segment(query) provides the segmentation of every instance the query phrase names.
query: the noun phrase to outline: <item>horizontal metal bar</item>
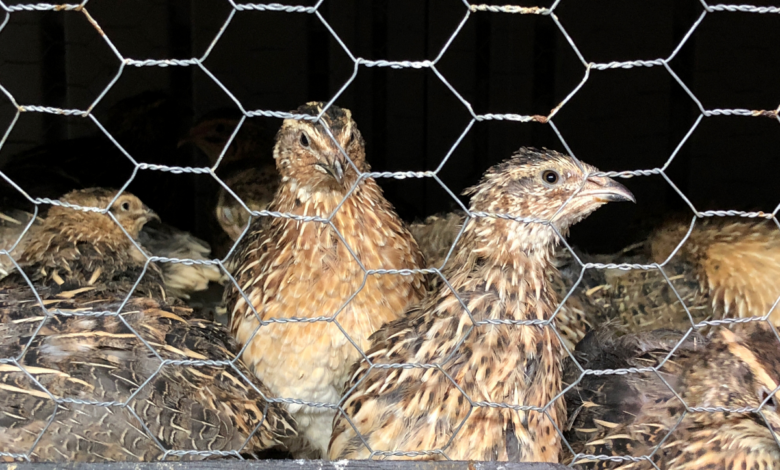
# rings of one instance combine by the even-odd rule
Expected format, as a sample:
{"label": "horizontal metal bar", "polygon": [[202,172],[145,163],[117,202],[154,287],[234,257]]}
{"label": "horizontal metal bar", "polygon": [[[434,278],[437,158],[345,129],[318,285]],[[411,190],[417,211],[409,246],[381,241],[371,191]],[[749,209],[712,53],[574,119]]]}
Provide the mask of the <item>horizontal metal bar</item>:
{"label": "horizontal metal bar", "polygon": [[567,469],[563,465],[544,463],[522,463],[459,461],[433,461],[345,460],[332,462],[319,460],[250,460],[225,459],[200,462],[176,462],[142,463],[123,462],[98,464],[77,463],[55,464],[33,464],[29,463],[7,464],[0,466],[0,470],[63,470],[67,469],[80,470],[210,470],[250,469],[299,470],[315,469],[322,470],[382,470],[386,469],[401,470],[561,470]]}

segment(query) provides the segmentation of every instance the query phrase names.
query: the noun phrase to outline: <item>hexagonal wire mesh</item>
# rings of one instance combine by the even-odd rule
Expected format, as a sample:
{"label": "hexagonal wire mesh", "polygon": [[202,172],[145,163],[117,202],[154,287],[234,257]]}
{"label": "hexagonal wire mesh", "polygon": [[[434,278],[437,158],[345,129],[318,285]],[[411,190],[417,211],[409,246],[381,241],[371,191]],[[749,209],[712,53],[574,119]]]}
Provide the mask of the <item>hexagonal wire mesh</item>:
{"label": "hexagonal wire mesh", "polygon": [[[241,200],[241,205],[255,217],[289,218],[297,221],[327,224],[344,244],[363,271],[363,283],[333,315],[310,318],[261,319],[255,311],[259,324],[253,335],[263,326],[273,323],[333,322],[367,362],[371,361],[338,322],[338,314],[365,286],[371,275],[407,275],[415,273],[437,274],[448,287],[452,288],[438,267],[426,269],[366,269],[332,221],[336,212],[365,178],[429,178],[435,181],[457,202],[457,197],[439,177],[439,172],[475,123],[490,120],[541,123],[550,126],[570,155],[575,156],[556,126],[554,118],[588,80],[591,74],[609,69],[643,67],[663,67],[700,109],[698,118],[666,162],[660,167],[630,171],[597,173],[593,175],[626,178],[661,175],[694,212],[694,219],[683,239],[664,262],[649,264],[617,264],[585,263],[564,243],[581,268],[579,279],[562,301],[550,320],[511,321],[510,324],[551,326],[560,339],[554,319],[580,282],[586,269],[659,270],[676,296],[681,297],[663,269],[691,234],[697,219],[730,216],[769,219],[779,225],[775,212],[699,211],[667,175],[666,171],[683,145],[705,117],[725,115],[738,116],[761,116],[779,120],[778,110],[706,109],[670,66],[670,62],[694,33],[706,16],[712,12],[739,12],[759,14],[779,14],[780,8],[745,5],[710,5],[701,0],[704,10],[669,56],[652,60],[600,63],[588,62],[556,16],[557,0],[548,8],[463,3],[463,18],[432,60],[411,61],[368,60],[354,55],[318,10],[325,0],[320,0],[313,6],[236,3],[230,0],[232,11],[202,56],[189,59],[141,60],[123,57],[88,11],[86,0],[79,4],[0,4],[6,14],[0,30],[7,25],[12,15],[22,11],[79,11],[99,34],[120,62],[119,71],[87,109],[65,109],[19,103],[7,89],[0,87],[16,109],[16,115],[0,141],[2,147],[22,113],[44,113],[89,118],[134,166],[133,173],[115,197],[114,202],[134,179],[139,170],[210,175],[230,194],[240,201],[240,197],[215,173],[232,141],[248,118],[260,116],[311,121],[321,123],[341,152],[360,176],[341,203],[328,218],[308,217],[264,210],[254,212]],[[471,121],[436,169],[430,171],[360,172],[340,145],[321,118],[327,110],[352,83],[361,67],[389,67],[395,69],[430,69],[471,114]],[[438,62],[475,11],[511,15],[538,15],[550,17],[582,64],[584,74],[578,85],[548,115],[477,114],[437,68]],[[319,20],[353,62],[353,73],[318,115],[303,115],[271,110],[248,110],[204,64],[228,25],[243,11],[272,11],[298,15],[313,15]],[[197,67],[232,99],[243,115],[216,163],[211,167],[180,167],[144,163],[125,151],[92,112],[128,67]],[[130,397],[121,401],[103,401],[56,397],[18,362],[30,344],[16,358],[5,358],[0,361],[18,368],[59,406],[65,404],[125,408],[137,419],[148,434],[153,435],[128,402],[166,366],[228,366],[250,383],[235,366],[236,359],[230,361],[165,359],[119,314],[132,296],[132,291],[116,311],[92,312],[83,315],[118,316],[159,361],[159,367]],[[481,407],[501,407],[547,414],[553,401],[543,408],[477,401],[467,395],[440,364],[447,361],[432,364],[371,364],[370,369],[409,368],[435,369],[446,376],[466,398],[473,409]],[[577,382],[588,376],[653,373],[680,399],[660,370],[683,342],[684,337],[660,363],[653,367],[599,370],[585,369],[577,363],[581,375]],[[106,207],[82,207],[51,199],[31,197],[9,177],[2,173],[4,180],[35,205],[35,216],[40,205],[55,205],[83,211],[97,211],[109,215],[140,251],[140,247]],[[146,255],[145,273],[151,263],[173,263],[215,265],[228,274],[229,280],[252,305],[224,264],[225,260],[189,260]],[[158,439],[153,439],[163,452],[162,458],[192,454],[241,456],[239,451],[177,450],[165,449]],[[693,325],[685,337],[702,327],[749,321],[767,321],[769,314],[757,318],[715,320],[696,323],[684,303],[680,299]],[[603,456],[578,454],[566,443],[576,462],[587,459],[622,461],[649,461],[652,456]],[[422,452],[393,452],[370,448],[372,456],[416,456],[437,454],[447,458],[447,446]],[[468,218],[493,217],[551,225],[550,221],[473,211],[460,204]],[[271,403],[297,404],[339,410],[340,403],[312,403],[293,397],[268,398]],[[697,408],[683,402],[686,413],[723,411],[737,413],[760,412],[756,409]],[[472,325],[460,341],[458,347],[474,329],[496,321],[476,321],[461,298],[457,298],[471,319]],[[81,314],[48,308],[33,287],[34,295],[48,316]],[[29,459],[38,440],[27,453],[12,453],[0,448],[0,457]],[[18,240],[13,247],[0,252],[8,258],[18,245]],[[23,238],[33,223],[32,219],[24,229]],[[29,285],[34,286],[25,273],[20,270]],[[574,356],[564,343],[568,356]],[[466,420],[453,433],[453,439]],[[556,400],[563,396],[565,389],[556,396]],[[33,336],[44,326],[41,322]]]}

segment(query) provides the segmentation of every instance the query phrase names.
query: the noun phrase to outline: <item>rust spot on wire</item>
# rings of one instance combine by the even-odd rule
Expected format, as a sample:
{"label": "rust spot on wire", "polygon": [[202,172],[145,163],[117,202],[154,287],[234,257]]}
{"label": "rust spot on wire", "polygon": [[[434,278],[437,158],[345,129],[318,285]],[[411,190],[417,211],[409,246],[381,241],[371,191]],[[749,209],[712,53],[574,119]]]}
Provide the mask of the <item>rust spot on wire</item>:
{"label": "rust spot on wire", "polygon": [[778,118],[778,110],[755,110],[751,112],[752,116],[759,117],[765,117],[774,119]]}
{"label": "rust spot on wire", "polygon": [[541,119],[535,119],[539,122],[543,123],[547,123],[549,119],[550,119],[558,113],[558,112],[568,100],[568,98],[563,101],[561,101],[558,105],[554,107],[546,117],[538,116]]}
{"label": "rust spot on wire", "polygon": [[98,32],[101,36],[105,37],[106,36],[104,32],[100,26],[98,24],[91,16],[86,9],[82,9],[81,11],[83,12],[87,19]]}
{"label": "rust spot on wire", "polygon": [[69,4],[61,4],[59,5],[55,5],[53,9],[53,11],[80,11],[83,9],[83,5],[74,6]]}

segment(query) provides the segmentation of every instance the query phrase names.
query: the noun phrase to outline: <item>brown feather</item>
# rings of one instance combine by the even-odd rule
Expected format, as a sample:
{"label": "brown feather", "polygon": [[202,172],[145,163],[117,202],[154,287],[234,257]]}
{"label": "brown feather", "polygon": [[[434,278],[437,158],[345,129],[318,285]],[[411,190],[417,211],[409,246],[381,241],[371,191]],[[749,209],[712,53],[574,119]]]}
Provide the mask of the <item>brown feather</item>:
{"label": "brown feather", "polygon": [[245,203],[242,204],[222,187],[220,190],[216,210],[216,216],[222,228],[233,242],[241,236],[248,226],[251,214],[244,208],[244,204],[252,211],[259,211],[266,210],[272,201],[280,183],[280,177],[274,165],[267,165],[260,168],[252,168],[244,169],[224,179],[225,184]]}
{"label": "brown feather", "polygon": [[[361,356],[349,339],[365,350],[368,346],[368,337],[384,323],[398,318],[422,297],[425,290],[422,274],[374,274],[367,276],[352,254],[368,269],[417,269],[423,267],[423,258],[416,244],[373,179],[360,179],[320,124],[286,119],[276,140],[275,159],[283,180],[269,210],[309,217],[327,218],[338,208],[329,225],[315,221],[300,221],[288,218],[266,218],[253,222],[248,234],[241,240],[231,261],[230,270],[251,304],[251,308],[235,286],[229,284],[225,295],[232,331],[239,343],[248,345],[242,358],[278,397],[333,404],[340,400],[350,365]],[[330,408],[318,408],[294,404],[288,406],[307,441],[296,455],[317,456],[326,452],[334,411]],[[323,116],[333,134],[359,170],[367,170],[363,141],[349,111],[333,106]],[[336,322],[274,323],[258,328],[258,320],[329,317],[337,314]],[[296,113],[318,114],[323,104],[313,103],[298,109]],[[343,182],[329,172],[343,171]]]}
{"label": "brown feather", "polygon": [[[742,326],[738,335],[724,329],[709,342],[697,334],[685,336],[668,330],[616,337],[607,330],[590,333],[587,344],[578,345],[577,358],[585,369],[659,368],[658,374],[651,372],[614,375],[587,375],[565,395],[572,417],[566,436],[575,451],[583,454],[639,458],[652,455],[651,461],[625,461],[584,458],[579,461],[577,467],[605,469],[644,470],[663,468],[672,470],[715,469],[776,469],[780,460],[780,450],[773,436],[780,428],[780,417],[776,409],[777,398],[771,395],[780,383],[780,345],[774,332],[764,325],[752,323]],[[574,383],[580,376],[579,369],[568,363],[565,383]],[[753,412],[722,412],[713,408],[757,410],[765,399],[761,417]],[[685,413],[685,407],[675,393],[690,407],[713,409]]]}
{"label": "brown feather", "polygon": [[[161,459],[165,450],[186,451],[170,457],[201,459],[208,455],[189,451],[258,452],[295,435],[294,421],[284,409],[265,400],[270,393],[260,382],[249,382],[250,372],[234,355],[237,347],[223,326],[192,318],[192,311],[168,296],[158,270],[151,263],[138,287],[134,287],[147,261],[128,237],[107,214],[64,207],[54,207],[20,258],[21,270],[28,275],[47,312],[18,272],[7,277],[0,283],[0,358],[16,358],[18,362],[0,365],[0,448],[9,453],[28,454],[33,461],[140,461]],[[136,237],[150,213],[135,196],[125,193],[109,208],[131,237]],[[65,203],[89,207],[107,207],[114,193],[97,189],[74,192],[62,198]],[[161,360],[190,362],[162,366]],[[139,423],[130,410],[144,422]]]}
{"label": "brown feather", "polygon": [[[688,239],[683,244],[675,257],[687,261],[696,267],[695,275],[703,291],[707,292],[715,315],[720,318],[725,316],[738,317],[762,316],[767,314],[780,296],[780,228],[775,221],[743,219],[718,219],[697,220]],[[690,222],[668,223],[656,232],[649,242],[654,261],[661,262],[672,253],[689,229]],[[780,325],[780,309],[772,312],[770,318],[775,325]]]}
{"label": "brown feather", "polygon": [[[470,219],[443,273],[458,296],[444,284],[418,306],[373,335],[367,361],[362,359],[355,367],[349,387],[355,387],[343,403],[344,414],[337,415],[329,451],[330,459],[360,459],[369,457],[372,451],[389,458],[442,458],[442,453],[454,460],[557,461],[562,440],[554,428],[566,421],[563,401],[551,402],[561,390],[560,343],[549,326],[505,324],[511,321],[549,321],[557,303],[547,278],[555,269],[550,260],[558,236],[550,226],[489,217]],[[583,193],[572,198],[562,211],[557,210],[578,188],[607,187],[627,198],[627,190],[607,178],[585,179],[595,169],[586,165],[581,169],[571,158],[555,152],[521,149],[513,158],[489,170],[478,187],[472,188],[471,210],[552,220],[560,233],[607,201]],[[542,179],[549,170],[560,176],[560,184],[549,184]],[[372,364],[414,364],[418,367],[372,368]],[[441,370],[435,367],[419,367],[423,364],[441,364]],[[459,298],[469,309],[471,316],[462,308]],[[473,407],[477,403],[501,404]],[[548,414],[538,411],[549,405]],[[477,325],[473,321],[494,323]]]}
{"label": "brown feather", "polygon": [[[11,255],[16,261],[24,262],[22,255],[30,244],[38,257],[44,257],[45,243],[54,243],[65,251],[64,260],[73,246],[81,245],[79,257],[83,260],[88,259],[87,253],[94,250],[78,240],[84,230],[96,230],[86,237],[104,233],[114,234],[94,255],[100,258],[122,252],[137,254],[136,258],[140,259],[138,251],[111,219],[107,217],[101,220],[91,220],[89,216],[85,219],[83,213],[75,211],[64,220],[72,225],[58,227],[62,220],[55,217],[67,208],[54,208],[55,220],[61,221],[47,224],[45,220],[48,211],[31,224],[28,230],[24,230],[33,215],[25,211],[14,209],[6,210],[6,214],[0,215],[0,248],[9,249],[19,242]],[[201,260],[209,259],[210,247],[205,242],[194,237],[190,234],[158,222],[147,223],[136,233],[132,223],[128,222],[127,230],[136,237],[136,241],[151,255],[170,258]],[[164,283],[169,293],[185,300],[194,292],[205,290],[210,282],[220,282],[225,279],[218,266],[201,264],[163,263],[161,267]],[[83,206],[94,206],[103,208],[111,202],[117,191],[91,189],[73,192],[63,197],[64,201]],[[0,264],[0,279],[16,269],[13,262],[5,257]],[[136,204],[137,198],[125,192],[113,206],[118,209],[125,200]],[[141,217],[156,217],[138,201]],[[115,209],[114,213],[120,222],[129,216]],[[92,272],[93,277],[102,273],[87,267],[83,271]],[[53,279],[61,275],[56,271],[50,274]],[[112,246],[110,240],[117,240],[118,245]],[[90,281],[97,282],[101,276],[97,276]],[[77,276],[79,268],[72,268]],[[124,269],[123,265],[118,267],[120,272]],[[119,255],[120,262],[124,255]],[[65,242],[65,237],[71,241]]]}

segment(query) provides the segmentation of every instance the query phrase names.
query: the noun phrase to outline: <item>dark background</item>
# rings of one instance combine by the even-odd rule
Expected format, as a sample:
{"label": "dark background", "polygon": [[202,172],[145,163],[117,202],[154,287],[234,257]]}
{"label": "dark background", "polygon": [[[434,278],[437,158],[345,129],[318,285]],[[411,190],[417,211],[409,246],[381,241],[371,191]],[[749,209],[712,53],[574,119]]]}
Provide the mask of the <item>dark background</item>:
{"label": "dark background", "polygon": [[[550,16],[473,12],[436,67],[477,113],[549,114],[582,80],[586,69]],[[573,154],[605,171],[647,169],[664,165],[701,113],[696,104],[663,66],[591,71],[587,82],[553,119]],[[241,11],[235,15],[204,64],[248,110],[288,111],[310,100],[330,100],[351,77],[355,65],[315,14]],[[368,160],[375,171],[436,169],[472,119],[466,107],[430,70],[360,67],[357,76],[336,103],[351,110],[367,141]],[[0,35],[0,83],[21,103],[85,110],[116,75],[121,63],[82,12],[14,12]],[[669,167],[667,174],[698,209],[774,210],[778,203],[780,125],[776,118],[705,116]],[[730,108],[773,110],[780,104],[780,14],[709,12],[669,65],[707,109]],[[563,0],[554,12],[587,62],[601,62],[667,58],[704,11],[700,1]],[[434,60],[468,12],[461,0],[325,0],[318,10],[355,57],[376,60]],[[140,59],[186,59],[202,56],[232,11],[228,1],[91,0],[86,8],[124,58]],[[175,143],[198,117],[216,108],[237,106],[199,67],[128,67],[92,112],[103,123],[112,104],[149,90],[164,90],[181,107],[166,129]],[[689,207],[660,175],[623,180],[638,198],[638,204],[612,204],[573,229],[572,242],[591,252],[615,250],[633,241],[665,217],[681,212],[693,215]],[[522,145],[566,149],[547,123],[477,122],[441,169],[440,178],[457,194],[476,181],[487,167],[505,158]],[[209,175],[153,174],[141,171],[129,188],[163,216],[163,220],[212,240],[211,210],[206,203],[217,187]],[[43,145],[63,155],[72,150],[64,142],[98,132],[90,119],[24,112],[0,151],[0,164],[24,151]],[[380,181],[403,218],[410,220],[453,208],[452,200],[434,180]],[[132,157],[144,162],[205,166],[203,155],[191,146],[162,151],[140,151]],[[131,177],[132,165],[106,157],[106,171]],[[0,129],[9,125],[16,111],[3,96],[0,106]],[[549,6],[552,2],[523,2],[515,4]],[[268,117],[269,126],[277,128],[281,121]],[[290,4],[313,5],[314,0],[303,0]],[[752,2],[777,6],[780,2]]]}

